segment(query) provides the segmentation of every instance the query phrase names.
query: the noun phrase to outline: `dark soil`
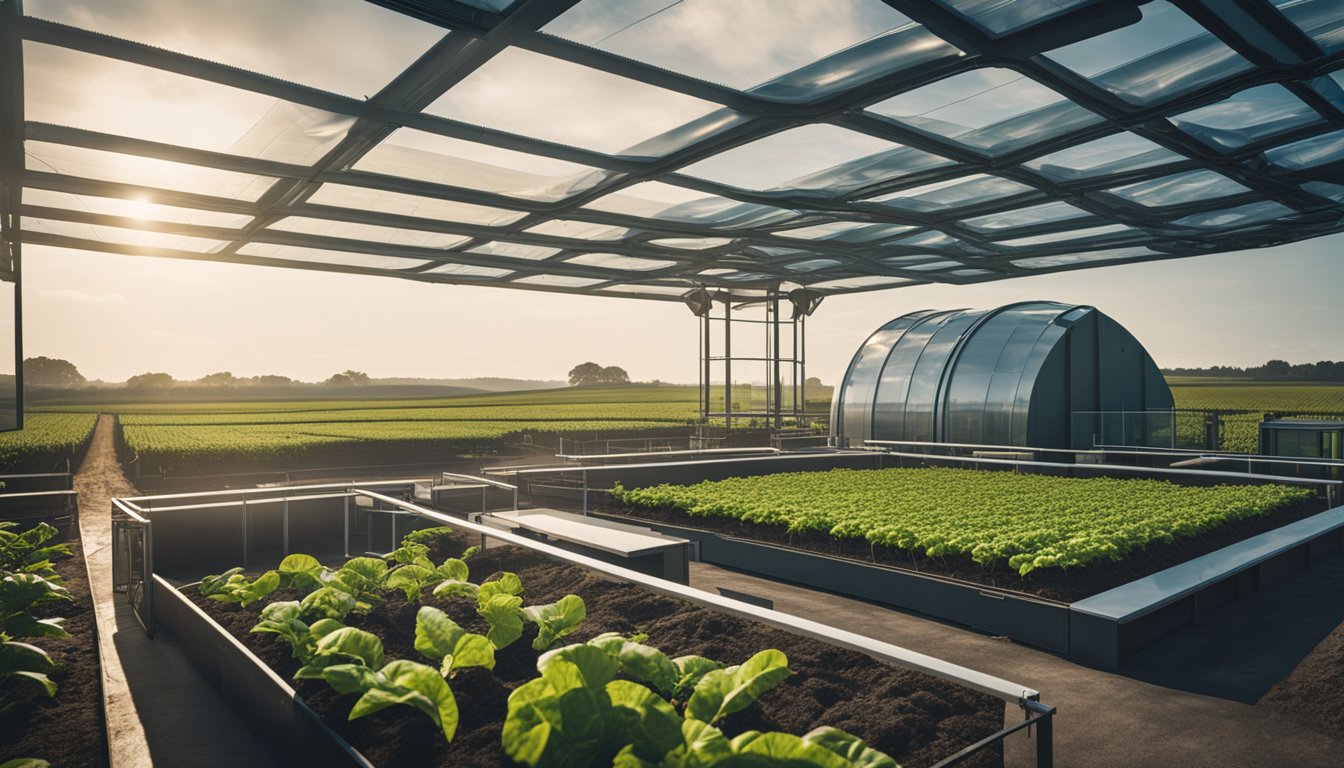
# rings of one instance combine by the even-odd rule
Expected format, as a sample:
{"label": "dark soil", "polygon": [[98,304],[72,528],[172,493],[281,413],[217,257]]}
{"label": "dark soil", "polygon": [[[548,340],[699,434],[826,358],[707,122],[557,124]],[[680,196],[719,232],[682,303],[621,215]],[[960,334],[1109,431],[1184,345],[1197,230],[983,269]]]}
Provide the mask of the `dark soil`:
{"label": "dark soil", "polygon": [[1276,684],[1261,698],[1259,705],[1280,710],[1301,722],[1335,736],[1344,738],[1344,624],[1341,624],[1306,656],[1288,677]]}
{"label": "dark soil", "polygon": [[1024,593],[1054,601],[1073,602],[1141,578],[1240,541],[1324,511],[1327,507],[1321,499],[1298,503],[1258,518],[1229,522],[1201,536],[1168,544],[1154,543],[1117,561],[1099,561],[1074,570],[1055,568],[1036,570],[1024,578],[1005,566],[989,570],[965,556],[930,557],[910,550],[874,544],[860,538],[838,538],[819,531],[791,535],[784,527],[744,522],[732,519],[691,516],[678,509],[624,506],[614,502],[596,510],[600,513],[641,522],[662,523],[717,532],[721,534],[939,576]]}
{"label": "dark soil", "polygon": [[[793,675],[751,707],[720,723],[730,736],[745,730],[780,730],[800,735],[823,723],[851,732],[910,768],[930,765],[1004,726],[1004,704],[998,699],[915,672],[884,664],[868,657],[667,597],[514,547],[484,550],[470,560],[473,582],[482,580],[503,569],[521,576],[528,604],[551,602],[570,592],[584,597],[588,619],[569,639],[579,642],[605,631],[649,633],[651,643],[673,656],[693,653],[738,664],[757,651],[773,647],[788,654]],[[350,722],[346,718],[357,696],[337,694],[320,681],[298,681],[296,688],[308,704],[377,765],[510,766],[500,746],[500,733],[510,691],[536,675],[537,652],[530,649],[536,626],[528,624],[521,639],[498,653],[495,671],[465,669],[450,681],[462,715],[457,735],[450,746],[419,712],[396,707]],[[191,599],[287,680],[299,667],[286,646],[267,635],[249,634],[260,610],[208,600],[188,589]],[[416,604],[408,604],[394,591],[385,606],[363,617],[351,616],[346,622],[379,635],[388,657],[424,660],[413,648]],[[487,629],[469,601],[426,598],[438,607],[471,632]],[[993,765],[1000,758],[995,752],[969,764]],[[467,545],[459,541],[437,556],[449,556]],[[278,593],[272,600],[292,598]]]}
{"label": "dark soil", "polygon": [[41,698],[0,718],[0,762],[21,757],[41,758],[60,768],[96,768],[108,765],[106,734],[95,618],[80,540],[69,540],[74,552],[72,557],[58,561],[54,567],[74,599],[41,606],[35,611],[40,618],[65,617],[64,627],[72,637],[61,639],[24,639],[48,651],[57,666],[49,675],[59,686],[54,698]]}

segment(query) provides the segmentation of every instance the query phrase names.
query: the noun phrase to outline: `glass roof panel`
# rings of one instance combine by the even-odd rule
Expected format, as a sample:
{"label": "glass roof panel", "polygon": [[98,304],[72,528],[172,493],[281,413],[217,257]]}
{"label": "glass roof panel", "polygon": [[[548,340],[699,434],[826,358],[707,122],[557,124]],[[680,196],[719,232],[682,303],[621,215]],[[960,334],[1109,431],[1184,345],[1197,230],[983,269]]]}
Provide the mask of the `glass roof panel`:
{"label": "glass roof panel", "polygon": [[1250,192],[1249,188],[1221,174],[1206,170],[1197,170],[1109,189],[1107,193],[1143,206],[1152,207],[1191,203]]}
{"label": "glass roof panel", "polygon": [[324,264],[383,270],[400,270],[413,269],[433,262],[426,260],[317,249],[288,245],[254,242],[243,246],[238,252],[241,255],[314,264]]}
{"label": "glass roof panel", "polygon": [[315,161],[342,139],[354,119],[190,77],[63,48],[28,42],[24,43],[25,119],[158,142],[303,165]]}
{"label": "glass roof panel", "polygon": [[836,221],[817,225],[790,230],[778,230],[774,234],[781,237],[808,240],[837,240],[847,242],[870,242],[891,237],[910,231],[916,227],[904,225],[877,224],[865,222]]}
{"label": "glass roof panel", "polygon": [[569,263],[609,269],[622,270],[644,271],[660,269],[676,266],[678,262],[669,260],[661,260],[641,258],[609,253],[589,253],[564,260]]}
{"label": "glass roof panel", "polygon": [[23,205],[41,206],[102,215],[122,217],[147,222],[154,222],[235,229],[241,228],[251,222],[253,217],[241,214],[226,213],[158,204],[149,201],[148,197],[137,199],[127,199],[75,194],[37,188],[30,188],[24,191]]}
{"label": "glass roof panel", "polygon": [[701,250],[719,247],[733,243],[733,238],[661,238],[650,240],[649,243],[671,248],[691,250]]}
{"label": "glass roof panel", "polygon": [[1062,181],[1096,177],[1136,170],[1183,160],[1180,155],[1136,134],[1122,132],[1110,136],[1070,147],[1026,162],[1025,166],[1052,179]]}
{"label": "glass roof panel", "polygon": [[160,248],[204,254],[213,253],[227,245],[229,241],[194,237],[124,227],[88,224],[61,220],[24,217],[21,226],[32,231],[121,245],[151,248]]}
{"label": "glass roof panel", "polygon": [[1310,182],[1302,185],[1303,190],[1316,195],[1339,202],[1344,202],[1344,185],[1325,182]]}
{"label": "glass roof panel", "polygon": [[501,194],[524,199],[549,202],[560,200],[592,187],[610,176],[610,172],[561,160],[514,151],[402,127],[360,159],[353,167],[358,170]]}
{"label": "glass roof panel", "polygon": [[1267,151],[1264,156],[1271,163],[1281,168],[1294,171],[1344,160],[1344,129],[1309,138]]}
{"label": "glass roof panel", "polygon": [[1108,242],[1133,237],[1147,237],[1144,232],[1122,224],[1112,224],[1103,226],[1085,228],[1054,233],[1000,241],[995,242],[995,246],[1016,247],[1040,246],[1048,244],[1075,243],[1080,247],[1103,240]]}
{"label": "glass roof panel", "polygon": [[996,176],[984,174],[968,176],[897,191],[864,200],[907,211],[930,212],[983,203],[997,199],[1034,191],[1033,187]]}
{"label": "glass roof panel", "polygon": [[[681,141],[662,147],[659,155],[733,124],[732,112],[713,103],[511,46],[499,53],[425,109],[430,114],[539,139],[610,154],[650,155],[639,145],[717,112],[724,113]],[[620,104],[620,120],[596,119],[614,104]]]}
{"label": "glass roof panel", "polygon": [[1329,54],[1344,49],[1344,5],[1335,0],[1271,0],[1274,4],[1286,17],[1314,40]]}
{"label": "glass roof panel", "polygon": [[807,0],[743,0],[727,3],[717,0],[583,0],[543,28],[542,32],[678,73],[743,90],[775,78],[884,33],[911,24],[909,19],[878,0],[843,0],[822,4]]}
{"label": "glass roof panel", "polygon": [[372,225],[352,222],[291,216],[269,225],[267,229],[336,238],[365,241],[395,245],[443,249],[449,248],[469,242],[471,238],[459,235]]}
{"label": "glass roof panel", "polygon": [[1206,229],[1242,227],[1264,223],[1296,214],[1295,210],[1274,201],[1264,201],[1222,210],[1194,214],[1174,221],[1173,225]]}
{"label": "glass roof panel", "polygon": [[428,219],[486,226],[506,226],[527,216],[524,212],[441,199],[334,183],[325,183],[307,199],[307,203],[378,212]]}
{"label": "glass roof panel", "polygon": [[600,279],[561,275],[542,274],[524,277],[513,280],[514,283],[558,287],[576,288],[593,286],[607,281]]}
{"label": "glass roof panel", "polygon": [[841,266],[845,263],[839,259],[829,258],[817,258],[794,262],[784,265],[790,270],[802,272],[808,272]]}
{"label": "glass roof panel", "polygon": [[601,287],[596,290],[654,296],[680,296],[692,289],[688,286],[669,286],[629,284]]}
{"label": "glass roof panel", "polygon": [[613,213],[695,224],[718,228],[761,227],[799,217],[799,212],[768,206],[741,202],[661,182],[643,182],[587,203],[584,208]]}
{"label": "glass roof panel", "polygon": [[1003,35],[1049,19],[1094,0],[938,0],[942,4],[948,6],[983,29],[996,35]]}
{"label": "glass roof panel", "polygon": [[480,266],[449,263],[425,270],[420,274],[438,274],[487,279],[497,278],[512,274],[511,270]]}
{"label": "glass roof panel", "polygon": [[1013,70],[993,67],[986,67],[959,74],[869,106],[868,111],[993,155],[1000,154],[1100,122],[1102,117],[1071,103],[1058,93]]}
{"label": "glass roof panel", "polygon": [[493,241],[488,243],[468,249],[469,252],[534,261],[545,259],[560,253],[563,249],[550,247],[499,241]]}
{"label": "glass roof panel", "polygon": [[1235,150],[1247,144],[1265,139],[1280,133],[1321,121],[1320,115],[1283,86],[1278,84],[1269,84],[1242,91],[1222,101],[1172,116],[1169,120],[1186,133],[1216,149]]}
{"label": "glass roof panel", "polygon": [[1046,56],[1122,99],[1136,105],[1152,104],[1210,85],[1250,68],[1251,64],[1166,0],[1156,0],[1140,7],[1142,18],[1138,23],[1048,52]]}
{"label": "glass roof panel", "polygon": [[25,144],[26,169],[34,171],[176,191],[251,202],[257,200],[274,182],[273,178],[240,173],[138,156],[28,140]]}
{"label": "glass roof panel", "polygon": [[523,230],[527,233],[567,238],[600,241],[611,241],[623,239],[632,231],[626,228],[575,220],[553,219]]}
{"label": "glass roof panel", "polygon": [[990,231],[1059,222],[1093,215],[1090,212],[1061,201],[1057,201],[1038,205],[985,215],[963,221],[962,225],[978,231]]}
{"label": "glass roof panel", "polygon": [[446,30],[361,0],[310,0],[278,3],[273,0],[232,0],[226,3],[141,2],[134,0],[101,0],[91,3],[74,3],[67,0],[25,0],[25,14],[92,30],[113,36],[246,69],[357,98],[372,96],[446,34]]}
{"label": "glass roof panel", "polygon": [[911,279],[891,276],[864,276],[824,281],[808,284],[809,288],[825,290],[845,290],[867,288],[872,288],[880,286],[892,286],[912,282]]}
{"label": "glass roof panel", "polygon": [[1145,256],[1153,256],[1154,252],[1146,248],[1124,248],[1082,253],[1032,257],[1012,260],[1011,264],[1032,269],[1056,268],[1064,266],[1138,258]]}

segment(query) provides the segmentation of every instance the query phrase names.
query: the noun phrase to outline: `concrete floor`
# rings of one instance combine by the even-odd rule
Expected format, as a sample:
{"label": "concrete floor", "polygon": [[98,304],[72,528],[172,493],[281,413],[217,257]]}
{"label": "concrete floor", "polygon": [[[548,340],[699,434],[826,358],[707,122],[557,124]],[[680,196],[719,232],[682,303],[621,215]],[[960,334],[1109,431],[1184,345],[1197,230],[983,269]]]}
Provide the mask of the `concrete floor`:
{"label": "concrete floor", "polygon": [[[1137,668],[1147,679],[1087,667],[1039,650],[929,619],[797,586],[775,582],[697,562],[692,567],[691,585],[712,592],[721,587],[773,601],[775,609],[833,625],[1039,689],[1043,701],[1059,708],[1053,735],[1057,766],[1180,766],[1184,768],[1272,767],[1335,768],[1344,764],[1344,743],[1237,698],[1265,682],[1263,674],[1231,687],[1232,697],[1182,689],[1163,677],[1201,677],[1190,669],[1209,669],[1193,653],[1206,646],[1207,632],[1182,633],[1154,647]],[[1010,737],[1006,751],[1008,765],[1033,765],[1035,737],[1020,733]],[[1255,637],[1300,636],[1291,628],[1262,619]],[[1249,604],[1229,617],[1221,629],[1245,625],[1257,606]],[[1236,644],[1246,664],[1261,664],[1253,639]],[[1344,571],[1344,561],[1330,566],[1327,577],[1332,584]],[[1316,568],[1299,578],[1294,588],[1301,591],[1316,574]],[[1266,604],[1286,599],[1274,590],[1259,597]],[[1004,723],[1021,722],[1021,712],[1012,706]],[[1238,651],[1225,651],[1217,663],[1228,663]],[[1337,603],[1344,604],[1344,591],[1333,587]],[[1316,643],[1310,638],[1302,654]]]}

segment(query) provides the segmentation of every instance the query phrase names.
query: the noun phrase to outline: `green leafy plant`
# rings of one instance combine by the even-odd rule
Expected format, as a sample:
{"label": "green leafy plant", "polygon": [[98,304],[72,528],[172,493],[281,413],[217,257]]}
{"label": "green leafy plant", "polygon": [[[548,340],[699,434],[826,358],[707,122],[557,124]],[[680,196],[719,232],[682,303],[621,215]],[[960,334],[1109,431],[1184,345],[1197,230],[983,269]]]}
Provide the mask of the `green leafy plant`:
{"label": "green leafy plant", "polygon": [[0,525],[0,571],[14,573],[32,573],[52,580],[59,581],[52,567],[52,559],[71,556],[72,552],[70,545],[66,543],[47,545],[50,540],[59,534],[59,530],[44,521],[22,532],[16,532],[19,523],[4,520]]}
{"label": "green leafy plant", "polygon": [[224,602],[236,602],[245,608],[266,597],[280,587],[281,577],[279,573],[273,570],[265,572],[254,581],[247,578],[243,573],[241,568],[234,568],[222,574],[202,577],[199,588],[200,593],[208,598]]}
{"label": "green leafy plant", "polygon": [[34,573],[12,573],[0,578],[0,636],[5,639],[47,637],[61,638],[70,636],[61,626],[64,620],[60,618],[38,619],[32,613],[33,608],[47,603],[71,599],[67,590],[52,580]]}
{"label": "green leafy plant", "polygon": [[316,642],[326,635],[342,627],[339,621],[333,618],[319,618],[310,625],[303,620],[301,603],[297,601],[284,601],[269,604],[262,610],[260,620],[250,631],[254,633],[269,633],[288,643],[294,658],[305,664],[310,661],[316,649]]}
{"label": "green leafy plant", "polygon": [[0,764],[0,768],[51,768],[49,761],[33,758],[17,758]]}
{"label": "green leafy plant", "polygon": [[57,685],[47,675],[55,666],[48,652],[34,645],[3,638],[0,642],[0,715],[7,713],[42,695],[49,697],[56,695]]}
{"label": "green leafy plant", "polygon": [[402,539],[402,544],[417,544],[432,547],[442,538],[451,535],[453,528],[446,526],[431,527],[419,529],[406,534]]}
{"label": "green leafy plant", "polygon": [[416,601],[425,590],[437,591],[438,586],[450,582],[454,585],[445,589],[442,595],[449,596],[459,594],[475,599],[479,591],[478,586],[468,583],[469,569],[465,561],[455,558],[449,558],[436,568],[427,560],[423,563],[412,563],[393,569],[388,575],[384,583],[385,588],[402,590],[408,601]]}
{"label": "green leafy plant", "polygon": [[347,593],[332,587],[320,587],[307,595],[299,602],[301,618],[308,620],[325,619],[342,620],[357,607],[355,598]]}
{"label": "green leafy plant", "polygon": [[321,586],[324,567],[316,558],[305,554],[290,554],[283,559],[277,568],[280,578],[280,588],[290,588],[303,592],[308,592]]}
{"label": "green leafy plant", "polygon": [[486,636],[468,632],[460,626],[439,609],[429,606],[422,606],[417,613],[414,647],[420,654],[440,663],[440,673],[447,677],[460,668],[479,667],[492,670],[495,664],[494,646]]}
{"label": "green leafy plant", "polygon": [[346,593],[356,600],[355,613],[366,613],[374,606],[384,602],[380,594],[389,572],[388,564],[383,559],[368,557],[356,557],[346,562],[341,568],[330,574],[326,585]]}
{"label": "green leafy plant", "polygon": [[487,633],[487,637],[496,649],[503,649],[521,637],[523,629],[522,598],[514,595],[496,594],[478,605],[478,613],[486,620],[490,627]]}
{"label": "green leafy plant", "polygon": [[695,686],[686,706],[687,716],[713,725],[726,716],[746,708],[756,701],[760,695],[774,688],[790,674],[787,657],[779,650],[769,649],[759,652],[743,664],[706,672]]}
{"label": "green leafy plant", "polygon": [[522,614],[525,619],[536,624],[538,628],[538,634],[532,645],[534,650],[542,651],[550,649],[558,640],[574,631],[586,617],[586,607],[581,597],[569,593],[554,603],[526,607],[522,609]]}

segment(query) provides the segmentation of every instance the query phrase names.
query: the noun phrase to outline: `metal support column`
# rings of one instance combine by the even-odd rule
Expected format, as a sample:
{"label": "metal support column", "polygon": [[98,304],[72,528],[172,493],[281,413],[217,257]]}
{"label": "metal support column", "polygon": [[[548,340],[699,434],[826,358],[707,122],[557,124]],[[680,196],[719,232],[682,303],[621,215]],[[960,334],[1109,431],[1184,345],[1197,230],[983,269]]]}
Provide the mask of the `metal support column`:
{"label": "metal support column", "polygon": [[724,374],[725,378],[724,385],[725,398],[724,409],[725,428],[730,430],[732,425],[732,377],[731,373],[732,359],[731,341],[732,311],[731,296],[724,301]]}
{"label": "metal support column", "polygon": [[771,340],[771,378],[773,421],[774,429],[778,430],[782,428],[782,383],[780,357],[781,353],[780,330],[780,304],[777,290],[767,306],[770,322],[767,327]]}

